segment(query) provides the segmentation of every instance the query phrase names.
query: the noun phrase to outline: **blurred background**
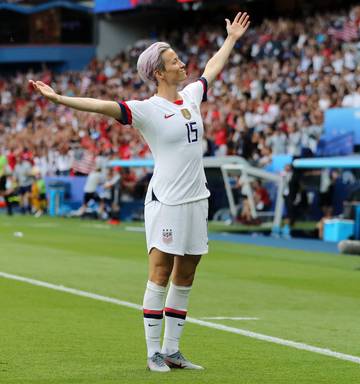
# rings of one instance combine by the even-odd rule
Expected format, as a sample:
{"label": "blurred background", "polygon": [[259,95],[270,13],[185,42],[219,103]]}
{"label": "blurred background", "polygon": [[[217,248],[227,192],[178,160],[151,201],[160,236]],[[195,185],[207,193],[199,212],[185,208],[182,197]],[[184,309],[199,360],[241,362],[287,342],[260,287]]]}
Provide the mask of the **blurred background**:
{"label": "blurred background", "polygon": [[28,79],[41,80],[63,95],[91,97],[112,100],[146,99],[154,93],[154,87],[142,83],[135,70],[138,55],[154,41],[168,41],[186,64],[190,82],[200,77],[208,60],[221,46],[226,35],[224,18],[233,18],[239,9],[251,14],[251,27],[237,44],[227,65],[209,92],[208,101],[201,106],[206,132],[203,141],[204,160],[212,196],[210,200],[210,219],[254,230],[254,226],[277,235],[297,237],[296,222],[310,223],[299,235],[319,236],[331,241],[360,237],[357,203],[360,198],[358,177],[360,138],[360,8],[355,1],[325,0],[270,0],[223,1],[157,0],[38,1],[0,0],[0,204],[2,212],[41,215],[80,216],[108,220],[114,224],[122,221],[143,219],[142,209],[144,194],[152,172],[152,156],[147,146],[135,129],[104,117],[72,110],[46,101],[28,86]]}

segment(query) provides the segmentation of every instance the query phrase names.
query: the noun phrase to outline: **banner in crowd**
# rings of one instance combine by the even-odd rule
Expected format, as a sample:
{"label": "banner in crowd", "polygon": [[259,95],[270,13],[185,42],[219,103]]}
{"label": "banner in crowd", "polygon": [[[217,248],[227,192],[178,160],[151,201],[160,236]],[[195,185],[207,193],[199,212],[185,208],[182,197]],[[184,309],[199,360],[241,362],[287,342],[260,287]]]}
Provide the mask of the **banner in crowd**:
{"label": "banner in crowd", "polygon": [[360,145],[360,108],[332,108],[325,111],[324,132],[326,140],[330,140],[338,136],[342,136],[348,133],[353,133],[354,137],[354,145]]}

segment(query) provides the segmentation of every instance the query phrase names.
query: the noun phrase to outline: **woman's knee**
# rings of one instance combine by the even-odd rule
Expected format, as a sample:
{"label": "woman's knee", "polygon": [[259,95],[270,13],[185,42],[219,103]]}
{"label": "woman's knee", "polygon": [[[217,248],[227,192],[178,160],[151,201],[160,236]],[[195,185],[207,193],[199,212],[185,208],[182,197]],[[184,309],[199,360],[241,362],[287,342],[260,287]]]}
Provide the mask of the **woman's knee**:
{"label": "woman's knee", "polygon": [[184,287],[191,286],[193,283],[195,275],[195,272],[191,273],[173,274],[172,280],[175,285],[182,286]]}
{"label": "woman's knee", "polygon": [[153,248],[150,253],[149,258],[149,280],[157,284],[162,286],[166,286],[169,280],[169,278],[173,268],[173,256],[165,253]]}
{"label": "woman's knee", "polygon": [[164,267],[165,266],[155,266],[150,270],[149,275],[149,280],[161,286],[167,286],[170,277],[171,271],[168,266]]}
{"label": "woman's knee", "polygon": [[196,256],[194,255],[186,255],[183,257],[176,257],[175,264],[172,279],[175,285],[184,286],[191,286],[193,282],[195,275],[196,269],[201,259],[201,255]]}

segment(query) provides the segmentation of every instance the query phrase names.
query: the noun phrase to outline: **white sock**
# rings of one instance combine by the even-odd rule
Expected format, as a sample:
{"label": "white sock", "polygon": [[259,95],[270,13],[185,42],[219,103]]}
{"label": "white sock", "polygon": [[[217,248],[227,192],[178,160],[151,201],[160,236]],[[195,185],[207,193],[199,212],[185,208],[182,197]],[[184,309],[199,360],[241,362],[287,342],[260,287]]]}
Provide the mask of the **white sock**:
{"label": "white sock", "polygon": [[190,291],[192,287],[185,287],[177,286],[171,283],[167,296],[165,306],[165,327],[164,340],[162,350],[162,354],[171,355],[179,350],[179,342],[185,323],[186,316]]}
{"label": "white sock", "polygon": [[158,285],[148,280],[144,296],[143,305],[144,325],[146,342],[147,346],[147,353],[148,357],[153,356],[157,352],[161,352],[160,341],[162,327],[163,311],[166,288]]}

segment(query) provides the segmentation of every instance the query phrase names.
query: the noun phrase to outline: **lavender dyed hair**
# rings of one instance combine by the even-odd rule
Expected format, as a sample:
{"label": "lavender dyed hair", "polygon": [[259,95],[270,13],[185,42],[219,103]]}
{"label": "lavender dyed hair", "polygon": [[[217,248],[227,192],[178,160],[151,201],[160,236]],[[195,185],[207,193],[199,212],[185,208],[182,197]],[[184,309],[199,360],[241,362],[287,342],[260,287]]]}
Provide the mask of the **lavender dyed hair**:
{"label": "lavender dyed hair", "polygon": [[141,53],[138,59],[137,64],[137,68],[140,78],[145,82],[157,81],[156,80],[154,73],[156,70],[160,70],[164,69],[164,66],[161,55],[168,49],[171,48],[169,44],[164,42],[157,42],[154,43]]}

